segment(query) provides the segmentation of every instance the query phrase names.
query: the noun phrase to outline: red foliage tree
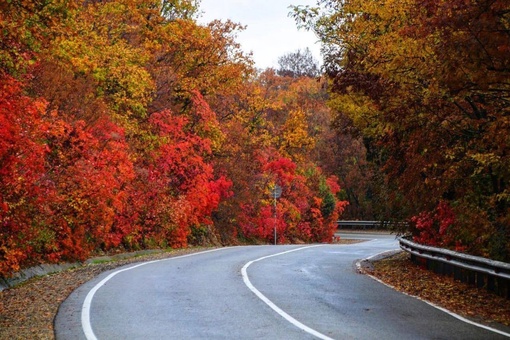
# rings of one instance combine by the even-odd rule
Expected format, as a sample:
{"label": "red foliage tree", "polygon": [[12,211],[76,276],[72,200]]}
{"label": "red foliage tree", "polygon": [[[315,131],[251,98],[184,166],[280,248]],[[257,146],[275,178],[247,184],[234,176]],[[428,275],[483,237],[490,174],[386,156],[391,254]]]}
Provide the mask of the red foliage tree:
{"label": "red foliage tree", "polygon": [[45,101],[32,99],[22,94],[22,84],[7,76],[1,79],[2,89],[0,96],[0,126],[2,133],[0,144],[0,158],[2,166],[0,173],[0,273],[7,273],[24,265],[50,261],[85,259],[95,248],[107,249],[118,246],[125,235],[130,232],[130,224],[128,220],[116,219],[126,210],[127,188],[134,175],[126,142],[122,130],[105,118],[96,121],[94,125],[87,127],[84,122],[66,123],[56,111],[46,115]]}
{"label": "red foliage tree", "polygon": [[441,247],[451,247],[458,251],[466,250],[466,247],[459,241],[455,241],[455,236],[458,232],[455,228],[455,223],[456,219],[455,214],[447,201],[440,201],[436,208],[431,212],[423,212],[418,215],[411,218],[411,222],[414,224],[417,231],[413,238],[416,242],[427,245]]}
{"label": "red foliage tree", "polygon": [[20,269],[20,264],[28,260],[36,262],[42,259],[44,252],[52,245],[44,241],[52,234],[47,228],[47,210],[46,201],[52,197],[51,188],[45,184],[44,159],[48,151],[41,130],[44,125],[42,121],[45,105],[44,101],[30,99],[22,93],[22,87],[19,82],[8,76],[2,75],[0,81],[0,142],[0,274]]}
{"label": "red foliage tree", "polygon": [[[277,241],[281,243],[301,241],[308,242],[330,242],[336,228],[336,222],[346,203],[335,198],[335,194],[339,191],[339,186],[334,177],[327,179],[323,176],[319,169],[313,166],[305,171],[298,169],[296,164],[289,159],[279,156],[277,152],[260,152],[255,158],[259,167],[260,172],[256,179],[258,191],[258,195],[254,195],[252,200],[241,205],[240,223],[244,236],[250,238],[257,238],[270,242],[274,242],[274,227],[277,231]],[[274,200],[271,196],[271,191],[275,184],[282,186],[282,194],[274,206]]]}
{"label": "red foliage tree", "polygon": [[209,112],[205,115],[204,103],[200,101],[201,105],[193,112],[194,121],[184,115],[176,115],[168,110],[152,114],[149,121],[156,142],[154,149],[148,153],[147,158],[143,160],[147,164],[138,164],[138,175],[136,187],[136,205],[140,211],[139,222],[145,244],[155,243],[159,245],[169,245],[173,247],[183,247],[187,245],[192,228],[212,224],[210,217],[212,212],[218,205],[221,199],[230,195],[229,189],[232,184],[224,177],[215,180],[212,166],[206,159],[211,153],[211,142],[209,138],[199,136],[193,129],[200,129],[203,133],[210,124],[214,124],[214,116]]}
{"label": "red foliage tree", "polygon": [[51,129],[47,134],[48,146],[51,150],[47,158],[48,178],[57,193],[56,200],[52,205],[53,215],[52,223],[59,226],[60,230],[64,230],[60,236],[63,245],[61,251],[64,258],[83,259],[93,250],[97,248],[108,249],[118,246],[130,228],[127,221],[117,219],[127,208],[127,188],[134,176],[132,163],[129,156],[129,149],[124,137],[123,130],[105,118],[98,120],[93,126],[87,127],[83,121],[68,124],[55,116],[50,125]]}

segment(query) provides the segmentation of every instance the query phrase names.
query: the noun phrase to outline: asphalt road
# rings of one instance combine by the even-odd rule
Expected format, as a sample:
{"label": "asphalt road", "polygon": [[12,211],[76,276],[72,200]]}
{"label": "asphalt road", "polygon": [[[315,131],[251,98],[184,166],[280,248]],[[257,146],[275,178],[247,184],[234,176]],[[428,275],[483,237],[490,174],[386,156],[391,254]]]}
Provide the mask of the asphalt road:
{"label": "asphalt road", "polygon": [[367,242],[349,245],[277,246],[232,247],[149,263],[128,266],[108,272],[80,287],[63,303],[55,320],[56,339],[292,339],[491,339],[506,338],[499,334],[461,321],[416,299],[399,293],[379,283],[367,276],[356,273],[354,263],[358,260],[384,251],[399,248],[394,236],[362,234]]}

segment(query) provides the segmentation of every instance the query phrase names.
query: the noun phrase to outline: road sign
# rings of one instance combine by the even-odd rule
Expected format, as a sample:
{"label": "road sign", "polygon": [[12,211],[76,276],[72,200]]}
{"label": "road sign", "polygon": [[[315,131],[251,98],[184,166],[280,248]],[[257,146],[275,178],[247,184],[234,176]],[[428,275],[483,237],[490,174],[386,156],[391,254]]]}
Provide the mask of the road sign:
{"label": "road sign", "polygon": [[274,188],[272,190],[272,197],[275,199],[280,198],[282,193],[282,187],[276,184]]}
{"label": "road sign", "polygon": [[277,242],[277,229],[276,231],[277,211],[276,206],[277,202],[276,200],[281,197],[282,193],[282,187],[276,184],[272,190],[272,196],[274,199],[274,219],[275,223],[274,228],[274,243],[276,246]]}

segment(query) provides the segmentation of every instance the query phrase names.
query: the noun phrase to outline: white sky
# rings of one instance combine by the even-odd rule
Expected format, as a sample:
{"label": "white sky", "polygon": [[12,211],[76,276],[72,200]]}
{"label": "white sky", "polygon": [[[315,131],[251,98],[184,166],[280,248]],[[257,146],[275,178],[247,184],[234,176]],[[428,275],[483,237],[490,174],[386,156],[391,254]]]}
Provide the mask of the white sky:
{"label": "white sky", "polygon": [[200,9],[203,13],[198,21],[203,24],[216,19],[229,19],[248,27],[238,35],[237,41],[241,44],[244,51],[253,53],[253,57],[257,68],[277,67],[278,57],[291,52],[309,47],[316,59],[321,63],[320,46],[314,33],[303,29],[298,30],[293,18],[288,16],[290,5],[316,5],[316,0],[201,0]]}

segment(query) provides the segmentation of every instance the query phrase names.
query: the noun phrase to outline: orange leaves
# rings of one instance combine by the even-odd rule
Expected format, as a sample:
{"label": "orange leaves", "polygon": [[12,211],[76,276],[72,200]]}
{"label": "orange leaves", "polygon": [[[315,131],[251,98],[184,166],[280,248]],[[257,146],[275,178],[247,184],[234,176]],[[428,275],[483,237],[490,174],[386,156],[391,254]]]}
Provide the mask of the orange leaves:
{"label": "orange leaves", "polygon": [[338,183],[338,179],[336,176],[332,175],[326,179],[326,183],[327,183],[329,189],[333,195],[336,195],[340,190],[341,189]]}
{"label": "orange leaves", "polygon": [[[506,169],[510,168],[508,129],[510,63],[506,52],[508,44],[508,1],[466,1],[462,0],[440,1],[393,0],[375,1],[350,0],[340,3],[324,0],[324,13],[296,9],[296,17],[309,20],[308,25],[316,30],[327,47],[326,66],[334,84],[335,99],[334,108],[349,119],[356,131],[360,131],[377,167],[384,170],[388,180],[388,192],[384,194],[397,204],[388,214],[405,219],[416,216],[425,223],[430,217],[419,213],[436,210],[438,202],[447,202],[455,211],[455,227],[451,235],[430,236],[438,243],[442,237],[447,244],[456,244],[452,239],[461,240],[474,253],[490,253],[499,259],[510,258],[508,225],[509,203],[508,183],[510,175]],[[437,221],[436,227],[444,231]]]}
{"label": "orange leaves", "polygon": [[20,270],[22,262],[27,259],[27,254],[21,250],[16,246],[11,244],[7,244],[0,247],[0,273],[4,275],[6,274],[15,272]]}
{"label": "orange leaves", "polygon": [[277,207],[279,217],[275,220],[282,241],[307,240],[325,240],[331,228],[337,188],[319,190],[319,176],[309,175],[309,169],[317,169],[318,140],[329,123],[322,85],[312,80],[280,78],[272,70],[253,78],[252,61],[241,50],[234,37],[243,26],[230,22],[215,21],[202,27],[193,20],[197,9],[195,1],[167,1],[115,0],[74,3],[19,6],[19,1],[1,5],[6,15],[0,19],[5,34],[0,41],[7,51],[0,51],[0,63],[5,73],[18,75],[24,85],[1,72],[0,80],[0,235],[0,276],[18,265],[25,266],[39,262],[84,259],[93,252],[122,248],[184,246],[203,230],[218,232],[224,242],[232,242],[240,230],[239,223],[254,231],[251,235],[268,239],[271,235],[268,225],[273,218],[267,195],[270,183],[283,185],[284,196]]}
{"label": "orange leaves", "polygon": [[241,51],[238,44],[234,43],[233,36],[241,27],[230,22],[213,22],[208,27],[200,26],[195,21],[178,19],[158,26],[158,46],[153,52],[154,61],[149,68],[156,82],[157,91],[154,105],[159,109],[168,103],[160,102],[176,96],[180,97],[184,96],[188,97],[191,92],[197,89],[202,93],[208,95],[214,95],[230,93],[240,85],[250,71],[249,60]]}
{"label": "orange leaves", "polygon": [[291,155],[298,161],[303,161],[305,157],[303,157],[315,147],[315,141],[308,133],[308,126],[304,112],[300,110],[293,110],[288,113],[288,117],[282,128],[281,147],[281,151]]}

